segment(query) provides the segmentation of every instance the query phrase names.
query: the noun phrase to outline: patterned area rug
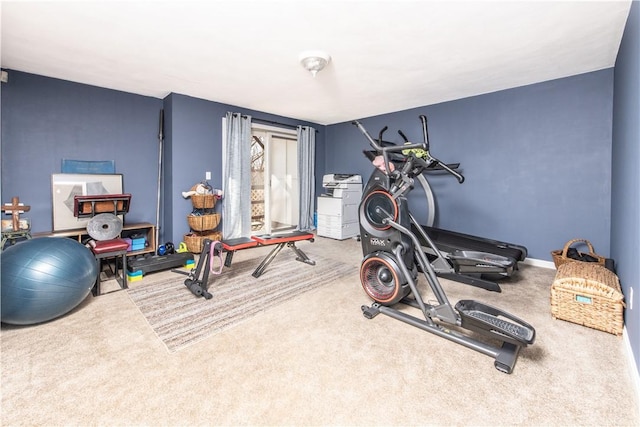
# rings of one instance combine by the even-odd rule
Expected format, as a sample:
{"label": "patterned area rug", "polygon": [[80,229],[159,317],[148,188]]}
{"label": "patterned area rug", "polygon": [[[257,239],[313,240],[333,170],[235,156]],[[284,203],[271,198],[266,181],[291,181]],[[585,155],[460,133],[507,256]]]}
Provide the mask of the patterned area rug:
{"label": "patterned area rug", "polygon": [[353,273],[353,267],[333,260],[310,256],[317,264],[313,266],[296,261],[294,251],[282,251],[259,278],[255,278],[251,275],[260,262],[260,259],[245,260],[224,268],[221,275],[209,275],[209,292],[213,295],[212,300],[198,297],[191,293],[184,284],[186,276],[175,272],[175,277],[161,282],[140,285],[127,291],[131,299],[140,310],[156,334],[164,343],[170,352],[174,352],[226,329],[230,328],[264,311],[301,294],[329,283],[346,274]]}

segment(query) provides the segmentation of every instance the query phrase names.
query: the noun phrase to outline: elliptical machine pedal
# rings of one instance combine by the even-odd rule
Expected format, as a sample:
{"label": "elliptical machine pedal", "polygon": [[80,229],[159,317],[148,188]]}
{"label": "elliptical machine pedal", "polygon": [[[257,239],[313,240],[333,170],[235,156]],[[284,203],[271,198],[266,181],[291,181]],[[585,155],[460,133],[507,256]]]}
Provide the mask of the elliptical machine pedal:
{"label": "elliptical machine pedal", "polygon": [[528,345],[533,343],[535,338],[535,331],[532,326],[520,319],[504,311],[476,301],[470,300],[460,300],[455,307],[456,311],[460,314],[462,327],[467,329],[489,334],[490,336],[497,335],[500,340],[511,342],[514,344]]}

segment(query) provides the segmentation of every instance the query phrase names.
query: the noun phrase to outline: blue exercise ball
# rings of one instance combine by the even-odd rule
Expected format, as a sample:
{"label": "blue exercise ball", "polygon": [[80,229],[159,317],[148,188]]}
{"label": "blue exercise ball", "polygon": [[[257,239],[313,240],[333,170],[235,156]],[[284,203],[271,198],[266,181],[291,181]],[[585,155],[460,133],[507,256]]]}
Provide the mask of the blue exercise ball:
{"label": "blue exercise ball", "polygon": [[27,240],[8,247],[0,254],[1,278],[0,284],[1,292],[1,321],[8,324],[21,325],[28,325],[48,321],[67,313],[83,301],[88,295],[96,280],[98,272],[98,264],[92,252],[79,242],[70,238],[43,237]]}

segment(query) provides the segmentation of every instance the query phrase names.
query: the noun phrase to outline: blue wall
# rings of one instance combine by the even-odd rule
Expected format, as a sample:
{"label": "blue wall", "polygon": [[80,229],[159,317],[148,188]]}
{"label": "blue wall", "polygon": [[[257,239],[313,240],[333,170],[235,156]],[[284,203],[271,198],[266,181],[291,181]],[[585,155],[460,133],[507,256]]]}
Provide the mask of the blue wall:
{"label": "blue wall", "polygon": [[[532,258],[551,260],[550,251],[561,248],[567,240],[578,237],[589,239],[600,254],[609,255],[611,158],[611,140],[613,69],[601,71],[455,101],[363,119],[361,121],[374,137],[384,125],[390,126],[384,140],[401,142],[396,130],[401,129],[411,140],[422,141],[421,125],[418,116],[423,113],[428,117],[431,153],[446,163],[459,162],[466,181],[461,185],[450,175],[433,176],[430,181],[437,203],[436,223],[439,227],[524,245]],[[327,170],[338,172],[357,172],[368,178],[372,166],[360,152],[368,148],[367,141],[350,122],[327,127]],[[426,217],[426,204],[416,191],[410,201],[418,219]]]}
{"label": "blue wall", "polygon": [[634,287],[633,310],[626,309],[625,322],[638,369],[640,372],[640,318],[638,314],[640,307],[640,266],[638,259],[640,248],[640,145],[640,3],[634,0],[616,62],[615,73],[612,167],[612,196],[611,203],[612,209],[611,246],[612,257],[617,260],[617,271],[629,308],[630,288]]}
{"label": "blue wall", "polygon": [[181,95],[172,94],[165,99],[165,104],[170,105],[171,114],[167,115],[170,127],[166,137],[166,163],[172,169],[165,174],[163,210],[167,219],[164,223],[165,229],[161,230],[162,241],[171,240],[175,242],[182,241],[182,236],[189,231],[186,217],[192,210],[191,200],[182,198],[181,193],[188,190],[195,184],[205,179],[205,171],[212,171],[212,179],[208,182],[215,188],[222,188],[221,130],[220,122],[226,111],[231,107]]}
{"label": "blue wall", "polygon": [[[158,137],[160,110],[165,109],[162,201],[160,235],[160,243],[167,241],[180,242],[189,229],[186,217],[191,211],[191,201],[183,199],[181,193],[204,179],[206,170],[212,172],[211,185],[222,189],[222,161],[221,157],[222,119],[228,110],[292,126],[299,125],[316,127],[316,147],[322,147],[324,140],[324,127],[316,124],[176,94],[172,94],[163,100],[9,70],[9,83],[2,83],[2,199],[9,202],[14,195],[31,207],[29,214],[33,232],[52,231],[51,174],[60,173],[63,159],[90,160],[115,160],[116,172],[123,174],[124,191],[132,194],[130,211],[125,218],[128,223],[149,222],[155,225],[158,188],[159,141]],[[321,185],[323,168],[318,166],[317,184]],[[317,148],[319,162],[324,163],[323,148]]]}
{"label": "blue wall", "polygon": [[31,207],[28,217],[32,220],[32,232],[52,231],[51,175],[61,172],[61,159],[94,160],[115,160],[116,172],[123,174],[124,191],[132,194],[131,208],[125,219],[128,223],[143,222],[156,223],[157,185],[159,158],[159,118],[161,109],[165,109],[165,132],[160,243],[168,241],[180,242],[189,229],[186,217],[192,210],[191,202],[182,198],[181,193],[204,179],[206,170],[212,172],[211,185],[222,189],[222,166],[221,151],[222,119],[228,110],[292,126],[298,125],[311,126],[317,129],[316,142],[319,163],[316,180],[320,192],[323,169],[324,127],[316,124],[176,94],[172,94],[163,100],[9,70],[9,83],[2,83],[2,163],[1,198],[7,202],[15,195]]}
{"label": "blue wall", "polygon": [[134,194],[127,222],[155,222],[155,212],[157,185],[158,119],[162,104],[161,100],[19,72],[9,71],[9,82],[2,84],[2,198],[5,203],[15,195],[32,208],[26,216],[31,219],[33,232],[52,231],[52,211],[51,174],[60,173],[62,159],[91,160],[115,160],[116,172],[123,174],[124,191]]}
{"label": "blue wall", "polygon": [[[222,119],[228,111],[250,115],[254,118],[271,121],[290,126],[302,125],[317,128],[316,141],[317,161],[319,165],[316,172],[317,191],[320,191],[324,159],[323,160],[324,127],[313,123],[300,121],[253,110],[212,102],[177,94],[172,94],[165,99],[165,108],[171,111],[169,127],[166,139],[166,162],[172,170],[165,173],[164,192],[165,198],[163,203],[165,218],[171,212],[171,218],[164,221],[165,230],[161,230],[161,242],[172,237],[174,242],[182,240],[184,234],[189,231],[186,217],[192,210],[192,203],[181,196],[181,192],[189,190],[194,184],[204,179],[206,171],[212,171],[212,179],[208,181],[213,187],[222,189]],[[219,205],[216,210],[220,211]]]}
{"label": "blue wall", "polygon": [[[418,114],[427,114],[433,154],[447,162],[460,162],[467,181],[461,186],[450,176],[433,176],[431,182],[437,201],[437,226],[525,245],[533,258],[551,260],[549,252],[575,236],[590,239],[600,254],[609,255],[611,220],[611,142],[613,86],[613,70],[611,69],[494,93],[361,120],[374,135],[386,124],[390,127],[384,139],[400,142],[396,132],[400,128],[413,140],[422,139]],[[185,218],[192,206],[179,194],[204,178],[205,171],[212,171],[212,186],[221,187],[221,119],[228,110],[293,125],[295,120],[176,94],[162,100],[12,71],[8,83],[2,85],[2,194],[5,200],[16,195],[32,207],[33,231],[51,230],[51,174],[60,172],[61,158],[92,160],[115,159],[117,171],[124,174],[124,189],[134,195],[128,222],[146,221],[155,223],[158,157],[158,121],[160,109],[165,108],[165,153],[161,241],[180,241],[189,228]],[[372,167],[360,152],[368,147],[365,139],[350,122],[317,128],[317,185],[320,193],[323,172],[355,172],[367,177]],[[416,216],[426,218],[426,204],[416,191],[411,200]]]}

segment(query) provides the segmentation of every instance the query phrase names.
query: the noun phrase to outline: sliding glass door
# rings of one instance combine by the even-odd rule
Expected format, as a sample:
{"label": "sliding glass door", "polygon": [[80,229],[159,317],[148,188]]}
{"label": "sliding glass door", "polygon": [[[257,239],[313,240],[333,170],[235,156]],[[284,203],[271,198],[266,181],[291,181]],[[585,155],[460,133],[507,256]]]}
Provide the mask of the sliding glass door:
{"label": "sliding glass door", "polygon": [[282,129],[254,124],[252,128],[253,145],[252,146],[252,232],[268,234],[274,232],[294,229],[297,225],[299,214],[299,188],[297,168],[297,138],[295,130]]}

